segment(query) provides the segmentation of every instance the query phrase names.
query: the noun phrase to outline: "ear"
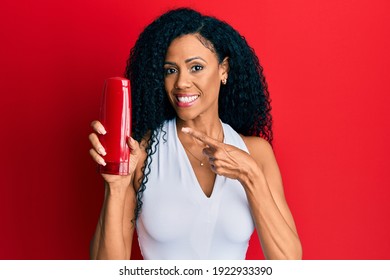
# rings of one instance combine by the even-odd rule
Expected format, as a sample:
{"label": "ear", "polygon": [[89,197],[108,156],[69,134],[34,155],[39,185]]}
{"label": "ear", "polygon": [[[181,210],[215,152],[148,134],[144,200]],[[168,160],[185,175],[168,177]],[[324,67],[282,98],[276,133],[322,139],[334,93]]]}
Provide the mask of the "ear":
{"label": "ear", "polygon": [[229,58],[227,57],[225,57],[222,62],[221,62],[219,66],[220,68],[220,72],[221,80],[226,79],[228,78],[229,66]]}

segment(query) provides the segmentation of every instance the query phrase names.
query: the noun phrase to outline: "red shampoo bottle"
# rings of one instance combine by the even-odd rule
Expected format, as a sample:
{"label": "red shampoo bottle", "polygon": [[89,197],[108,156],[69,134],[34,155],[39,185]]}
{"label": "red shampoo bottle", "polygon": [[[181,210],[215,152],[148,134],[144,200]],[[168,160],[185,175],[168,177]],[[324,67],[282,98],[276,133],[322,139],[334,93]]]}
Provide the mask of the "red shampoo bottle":
{"label": "red shampoo bottle", "polygon": [[104,86],[100,112],[100,120],[106,131],[106,135],[99,135],[99,139],[106,151],[104,158],[106,166],[99,165],[99,172],[103,173],[119,175],[128,175],[129,171],[129,165],[130,151],[126,141],[130,138],[131,128],[131,102],[130,81],[127,79],[119,77],[114,77],[106,80]]}

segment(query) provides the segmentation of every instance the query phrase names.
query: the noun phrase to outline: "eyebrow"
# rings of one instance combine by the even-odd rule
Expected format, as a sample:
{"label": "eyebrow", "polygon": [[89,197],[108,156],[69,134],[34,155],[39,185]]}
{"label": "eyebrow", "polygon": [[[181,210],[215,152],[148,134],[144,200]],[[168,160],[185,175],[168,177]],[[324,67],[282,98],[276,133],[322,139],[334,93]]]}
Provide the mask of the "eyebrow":
{"label": "eyebrow", "polygon": [[[185,60],[185,63],[189,63],[190,62],[197,59],[204,61],[206,63],[207,63],[206,60],[205,61],[202,57],[196,56],[197,57],[192,57]],[[165,61],[164,64],[175,65],[176,65],[176,63],[167,61]]]}

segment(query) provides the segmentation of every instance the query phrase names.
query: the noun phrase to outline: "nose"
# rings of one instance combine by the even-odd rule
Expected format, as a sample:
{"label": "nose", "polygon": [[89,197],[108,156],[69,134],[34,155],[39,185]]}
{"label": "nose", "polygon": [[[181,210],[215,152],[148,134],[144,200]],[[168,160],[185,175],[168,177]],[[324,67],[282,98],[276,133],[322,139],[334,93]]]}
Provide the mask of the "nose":
{"label": "nose", "polygon": [[175,82],[175,88],[178,89],[186,89],[190,88],[192,84],[189,73],[186,71],[180,71]]}

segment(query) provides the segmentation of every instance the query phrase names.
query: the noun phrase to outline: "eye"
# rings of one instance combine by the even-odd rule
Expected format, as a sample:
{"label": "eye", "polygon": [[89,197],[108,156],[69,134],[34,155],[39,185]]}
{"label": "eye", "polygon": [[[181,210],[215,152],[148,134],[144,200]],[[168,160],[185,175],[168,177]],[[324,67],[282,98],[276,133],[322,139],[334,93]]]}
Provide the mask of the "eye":
{"label": "eye", "polygon": [[203,66],[201,65],[195,65],[191,67],[191,72],[197,72],[203,69]]}
{"label": "eye", "polygon": [[164,74],[167,75],[169,75],[177,72],[178,71],[174,68],[165,68],[164,70]]}

